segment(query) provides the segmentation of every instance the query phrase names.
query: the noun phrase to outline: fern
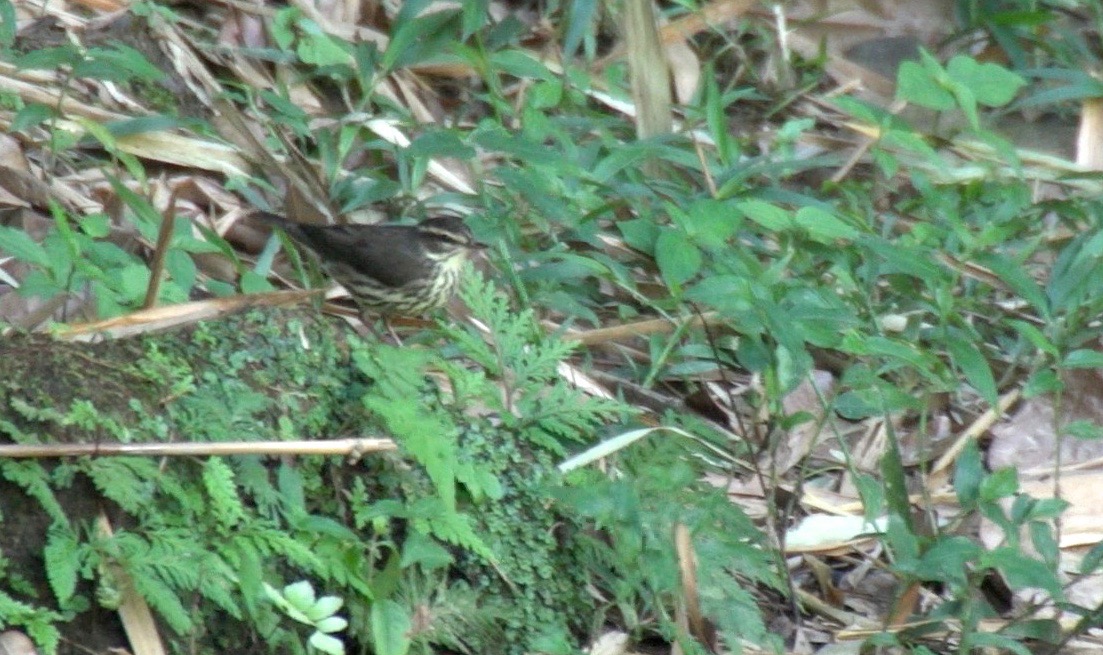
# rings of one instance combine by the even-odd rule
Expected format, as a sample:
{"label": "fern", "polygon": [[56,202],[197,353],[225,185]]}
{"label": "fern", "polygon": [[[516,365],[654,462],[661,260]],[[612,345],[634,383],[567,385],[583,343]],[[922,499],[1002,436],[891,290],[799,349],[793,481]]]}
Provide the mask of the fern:
{"label": "fern", "polygon": [[232,529],[245,519],[245,510],[234,481],[234,472],[221,458],[213,457],[208,459],[203,469],[203,480],[210,502],[211,514],[223,530]]}
{"label": "fern", "polygon": [[484,364],[491,373],[501,376],[506,393],[490,393],[486,379],[466,374],[452,375],[454,387],[478,396],[480,402],[489,404],[498,412],[505,428],[513,431],[517,436],[558,455],[566,453],[564,442],[593,440],[593,430],[612,421],[623,420],[632,410],[620,402],[585,395],[564,382],[560,375],[560,364],[576,349],[574,344],[544,336],[531,310],[513,311],[507,299],[495,292],[492,284],[478,276],[469,276],[459,293],[475,316],[489,327],[487,337],[453,324],[442,324],[440,328],[461,345],[464,355]]}
{"label": "fern", "polygon": [[17,485],[30,497],[36,500],[53,522],[61,524],[68,524],[68,514],[58,501],[50,485],[50,476],[40,463],[32,461],[17,461],[9,459],[0,460],[0,471],[7,480]]}
{"label": "fern", "polygon": [[359,369],[373,381],[372,389],[363,398],[364,406],[379,417],[404,450],[424,466],[438,493],[449,510],[455,508],[455,473],[452,463],[456,458],[455,429],[442,414],[426,410],[421,399],[434,395],[425,378],[426,371],[434,359],[433,355],[425,351],[379,345],[370,350],[360,349],[354,352],[353,359]]}
{"label": "fern", "polygon": [[150,566],[135,566],[130,571],[131,578],[134,582],[135,589],[160,616],[177,634],[185,635],[194,632],[194,622],[188,611],[181,602],[177,590],[167,584],[157,576]]}
{"label": "fern", "polygon": [[66,525],[55,523],[48,531],[46,544],[43,553],[45,561],[47,578],[56,598],[63,604],[72,597],[76,589],[78,575],[82,562],[82,550],[74,532]]}
{"label": "fern", "polygon": [[21,602],[17,600],[0,590],[0,624],[9,629],[21,626],[46,655],[53,655],[57,652],[61,637],[60,633],[54,625],[63,621],[64,617],[56,612],[35,607]]}
{"label": "fern", "polygon": [[483,541],[475,530],[470,517],[454,512],[444,510],[437,500],[429,498],[417,501],[411,509],[412,526],[424,534],[431,535],[447,543],[465,548],[490,561],[495,560],[495,554]]}
{"label": "fern", "polygon": [[154,481],[161,477],[157,461],[149,458],[131,457],[117,457],[115,458],[97,458],[82,461],[82,466],[96,487],[103,495],[116,503],[125,511],[134,515],[143,515],[150,506],[157,488]]}

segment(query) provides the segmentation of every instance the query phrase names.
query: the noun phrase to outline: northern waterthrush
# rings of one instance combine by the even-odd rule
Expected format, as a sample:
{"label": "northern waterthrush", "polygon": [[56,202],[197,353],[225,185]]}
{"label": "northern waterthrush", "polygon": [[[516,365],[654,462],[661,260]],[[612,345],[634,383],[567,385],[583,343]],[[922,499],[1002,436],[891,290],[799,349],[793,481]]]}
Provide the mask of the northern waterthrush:
{"label": "northern waterthrush", "polygon": [[275,214],[259,212],[258,217],[284,231],[291,239],[316,255],[324,271],[344,286],[361,309],[385,315],[413,316],[426,313],[447,303],[456,289],[462,267],[472,251],[482,248],[460,217],[448,216],[429,218],[416,225],[345,224],[341,225],[323,225],[300,223]]}

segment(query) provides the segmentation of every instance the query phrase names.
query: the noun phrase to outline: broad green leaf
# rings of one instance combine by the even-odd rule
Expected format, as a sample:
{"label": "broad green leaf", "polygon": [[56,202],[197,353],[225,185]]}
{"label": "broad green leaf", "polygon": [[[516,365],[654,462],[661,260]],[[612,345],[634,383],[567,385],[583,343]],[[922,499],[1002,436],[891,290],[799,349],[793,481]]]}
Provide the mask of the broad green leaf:
{"label": "broad green leaf", "polygon": [[173,280],[186,292],[190,292],[195,283],[197,276],[197,268],[193,260],[190,255],[182,250],[175,248],[170,248],[166,254],[165,259],[165,269]]}
{"label": "broad green leaf", "polygon": [[859,232],[836,216],[820,208],[808,206],[798,210],[794,217],[794,221],[797,226],[805,230],[814,241],[830,245],[839,239],[853,239],[857,237]]}
{"label": "broad green leaf", "polygon": [[263,293],[273,291],[274,287],[265,277],[258,275],[255,271],[247,270],[242,273],[240,280],[241,289],[243,293]]}
{"label": "broad green leaf", "polygon": [[566,29],[562,43],[562,52],[564,57],[574,57],[583,39],[592,28],[594,17],[599,4],[596,0],[573,0],[570,4]]}
{"label": "broad green leaf", "polygon": [[787,211],[775,205],[757,199],[749,199],[736,203],[736,207],[743,215],[767,229],[780,232],[791,229],[794,224],[792,215]]}
{"label": "broad green leaf", "polygon": [[315,649],[327,655],[345,655],[344,641],[319,631],[312,634],[308,640],[309,644]]}
{"label": "broad green leaf", "polygon": [[1044,318],[1050,316],[1050,304],[1041,288],[1025,270],[1023,266],[1006,255],[991,253],[975,253],[973,257],[974,262],[989,269],[994,273],[1017,294],[1032,305]]}
{"label": "broad green leaf", "polygon": [[973,509],[978,499],[981,482],[985,474],[983,462],[975,440],[970,439],[965,446],[957,459],[953,479],[953,487],[961,505],[965,509]]}
{"label": "broad green leaf", "polygon": [[282,592],[283,596],[291,606],[297,609],[305,615],[306,610],[313,605],[316,599],[315,592],[309,581],[302,580],[285,586]]}
{"label": "broad green leaf", "polygon": [[405,608],[390,599],[384,599],[376,602],[371,606],[370,620],[372,641],[376,655],[404,655],[408,652],[410,645],[411,620]]}
{"label": "broad green leaf", "polygon": [[995,63],[990,62],[980,63],[968,56],[959,55],[952,58],[947,66],[947,73],[958,83],[969,90],[978,103],[990,107],[999,107],[1008,104],[1026,83],[1022,77]]}
{"label": "broad green leaf", "polygon": [[897,87],[896,98],[907,102],[938,111],[945,111],[951,109],[955,106],[954,96],[933,77],[920,63],[912,61],[905,61],[900,66],[897,73]]}
{"label": "broad green leaf", "polygon": [[144,299],[150,280],[150,271],[145,264],[131,264],[118,271],[117,275],[114,279],[115,287],[124,302],[136,303]]}
{"label": "broad green leaf", "polygon": [[1013,495],[1019,491],[1018,472],[1012,467],[1005,467],[992,472],[982,480],[980,491],[980,500],[987,503],[994,502]]}
{"label": "broad green leaf", "polygon": [[24,231],[9,227],[0,225],[0,252],[12,256],[21,261],[46,268],[50,265],[50,259],[42,245],[35,241]]}
{"label": "broad green leaf", "polygon": [[348,625],[347,620],[342,617],[336,616],[327,616],[315,622],[315,626],[318,631],[324,633],[334,633],[346,629]]}
{"label": "broad green leaf", "polygon": [[623,236],[627,245],[646,254],[652,254],[661,230],[655,221],[642,218],[616,222],[616,226]]}
{"label": "broad green leaf", "polygon": [[1056,359],[1060,354],[1057,348],[1052,342],[1037,326],[1022,320],[1015,319],[1008,322],[1021,335],[1027,339],[1035,348]]}
{"label": "broad green leaf", "polygon": [[743,221],[743,217],[735,208],[732,203],[710,199],[695,201],[689,208],[687,208],[681,223],[694,242],[706,248],[724,248]]}
{"label": "broad green leaf", "polygon": [[13,42],[15,37],[17,21],[13,3],[8,0],[0,0],[0,49],[9,49]]}
{"label": "broad green leaf", "polygon": [[344,602],[342,599],[336,596],[324,596],[317,599],[305,613],[311,621],[317,622],[332,616],[343,606]]}
{"label": "broad green leaf", "polygon": [[1065,368],[1099,368],[1103,367],[1103,352],[1089,349],[1078,349],[1067,354],[1062,364]]}
{"label": "broad green leaf", "polygon": [[64,65],[72,64],[79,60],[80,54],[73,45],[67,45],[58,47],[34,49],[24,54],[18,55],[13,58],[13,63],[19,70],[32,69],[54,69]]}
{"label": "broad green leaf", "polygon": [[89,48],[82,60],[73,67],[74,76],[110,81],[124,82],[129,80],[156,81],[164,79],[164,72],[154,66],[138,51],[126,45],[116,42],[110,48],[102,47]]}
{"label": "broad green leaf", "polygon": [[1001,572],[1013,590],[1020,590],[1028,588],[1040,588],[1046,590],[1053,600],[1063,600],[1062,586],[1054,571],[1042,561],[1033,558],[1012,547],[1002,547],[985,554],[980,563],[981,568],[992,567]]}
{"label": "broad green leaf", "polygon": [[313,19],[299,19],[300,36],[296,52],[301,60],[305,63],[320,66],[350,65],[354,62],[352,56],[346,46],[324,31]]}
{"label": "broad green leaf", "polygon": [[1023,394],[1024,398],[1031,398],[1043,395],[1061,392],[1064,388],[1064,384],[1054,370],[1047,368],[1035,372],[1028,378],[1023,387]]}
{"label": "broad green leaf", "polygon": [[678,286],[691,278],[699,271],[703,259],[700,250],[686,238],[682,231],[674,229],[665,229],[660,234],[657,240],[655,249],[656,261],[664,279],[672,286]]}
{"label": "broad green leaf", "polygon": [[962,334],[953,333],[946,335],[945,342],[952,361],[963,374],[971,386],[978,391],[989,405],[994,407],[998,402],[998,389],[988,361],[983,354],[983,350],[976,343],[966,340]]}
{"label": "broad green leaf", "polygon": [[519,78],[531,78],[536,80],[551,81],[561,79],[549,70],[547,66],[524,51],[515,49],[508,49],[491,54],[490,60],[492,68]]}
{"label": "broad green leaf", "polygon": [[489,4],[489,0],[465,0],[462,4],[462,33],[461,40],[465,40],[483,27],[487,21]]}
{"label": "broad green leaf", "polygon": [[12,120],[10,132],[20,132],[36,126],[51,118],[54,114],[54,109],[41,103],[31,102],[22,107],[16,114]]}

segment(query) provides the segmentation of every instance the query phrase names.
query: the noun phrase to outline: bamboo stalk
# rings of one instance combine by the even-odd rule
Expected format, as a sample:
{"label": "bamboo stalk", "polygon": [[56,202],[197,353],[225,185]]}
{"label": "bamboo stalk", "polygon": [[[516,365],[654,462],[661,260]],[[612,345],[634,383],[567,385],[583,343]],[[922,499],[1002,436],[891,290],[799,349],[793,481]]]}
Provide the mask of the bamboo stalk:
{"label": "bamboo stalk", "polygon": [[215,456],[238,455],[346,455],[357,458],[365,453],[391,451],[398,448],[393,440],[384,438],[351,438],[331,440],[195,442],[165,443],[84,443],[62,444],[0,444],[0,457],[13,458],[47,458],[81,456]]}

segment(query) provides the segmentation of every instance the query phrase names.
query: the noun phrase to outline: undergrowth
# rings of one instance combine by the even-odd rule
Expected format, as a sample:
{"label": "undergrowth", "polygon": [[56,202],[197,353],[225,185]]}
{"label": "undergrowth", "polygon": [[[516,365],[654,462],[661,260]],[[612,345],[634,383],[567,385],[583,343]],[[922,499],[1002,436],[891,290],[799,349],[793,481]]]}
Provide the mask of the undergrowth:
{"label": "undergrowth", "polygon": [[[100,350],[86,371],[85,354],[39,342],[38,375],[4,356],[2,432],[11,440],[206,440],[391,435],[401,451],[349,463],[334,458],[84,459],[45,464],[4,460],[4,522],[33,525],[45,547],[20,550],[6,542],[0,566],[0,617],[54,652],[64,623],[115,605],[133,585],[177,638],[195,652],[336,649],[335,631],[349,647],[389,655],[449,649],[469,653],[572,652],[609,624],[702,652],[678,622],[687,594],[671,542],[680,530],[692,536],[701,605],[729,650],[748,642],[780,650],[761,611],[773,600],[800,619],[781,549],[803,486],[854,486],[867,519],[883,519],[884,568],[895,577],[894,602],[926,589],[934,601],[869,640],[921,652],[992,647],[1024,653],[1026,637],[1058,647],[1070,636],[1040,610],[1057,606],[1083,617],[1079,632],[1098,622],[1095,609],[1066,603],[1053,522],[1065,505],[1022,495],[1014,470],[986,471],[977,445],[966,444],[957,460],[953,520],[916,521],[912,495],[938,451],[931,434],[945,412],[955,424],[996,405],[1012,390],[1062,399],[1069,371],[1099,366],[1103,206],[1089,176],[1037,167],[987,125],[996,113],[1098,95],[1098,85],[1068,59],[1090,49],[1046,4],[1015,2],[1009,14],[984,3],[961,2],[963,29],[988,33],[1010,50],[1010,66],[924,53],[900,67],[897,99],[949,118],[933,136],[884,108],[843,95],[802,114],[793,91],[755,77],[755,67],[725,65],[720,55],[775,43],[767,29],[710,34],[701,87],[676,134],[640,142],[630,121],[607,108],[629,97],[623,65],[590,68],[602,44],[591,13],[552,7],[568,53],[583,51],[592,61],[549,63],[523,43],[528,31],[515,19],[492,24],[478,2],[421,14],[412,2],[394,18],[391,46],[345,42],[293,8],[279,10],[271,23],[276,47],[247,53],[313,90],[338,88],[346,119],[318,122],[294,104],[292,87],[237,85],[230,93],[270,135],[266,144],[288,159],[303,152],[319,165],[334,207],[462,205],[500,277],[465,285],[464,298],[486,333],[467,323],[441,323],[401,348],[346,340],[320,324],[262,318],[194,329],[185,339],[142,339],[140,352]],[[0,226],[0,249],[31,269],[19,282],[22,295],[53,300],[90,291],[100,317],[141,307],[155,275],[145,260],[111,241],[115,222],[104,215],[79,216],[52,201],[45,238]],[[68,166],[101,165],[126,225],[153,244],[162,225],[143,165],[118,139],[143,124],[88,125],[81,149],[52,107],[8,96],[14,133],[48,142],[49,155]],[[178,220],[169,232],[158,302],[269,289],[275,241],[251,258],[204,220]],[[876,465],[860,463],[845,435],[832,433],[829,452],[810,447],[799,472],[761,470],[792,433],[816,420],[808,411],[788,412],[785,398],[825,369],[837,382],[820,415],[888,426]],[[622,400],[583,394],[559,372],[565,362],[645,395],[662,389],[666,424],[687,426],[693,438],[656,433],[591,469],[560,474],[565,456],[639,428],[637,411]],[[150,84],[161,77],[126,44],[64,45],[37,53],[6,54],[23,69],[64,70],[64,79]],[[472,79],[451,104],[455,122],[427,124],[380,89],[387,76],[442,62],[466,67]],[[706,317],[709,331],[683,327],[588,351],[545,334],[543,319],[569,329],[655,318]],[[761,483],[773,534],[767,537],[726,494],[701,482],[704,471],[744,479]],[[429,191],[431,163],[473,160],[473,194]],[[808,157],[806,136],[864,128],[860,162],[839,150]],[[977,592],[996,573],[1014,590],[1040,589],[1045,600],[1011,612]],[[367,128],[364,116],[383,116],[412,137],[401,147]],[[986,547],[966,526],[978,515],[1000,526],[1002,544]],[[733,125],[751,107],[777,129],[751,136]],[[704,395],[717,427],[669,401]],[[1061,438],[1098,437],[1099,426],[1054,421]],[[230,265],[224,279],[200,271],[196,261],[215,254]],[[253,200],[267,180],[232,179],[226,185]],[[1039,200],[1037,182],[1091,193]],[[68,366],[96,380],[81,387],[61,384]],[[113,536],[95,526],[101,504],[117,527]],[[797,61],[807,86],[815,85],[816,62]],[[172,10],[140,3],[137,9],[174,22]],[[999,616],[1008,622],[1000,633],[984,632],[981,621]],[[1069,82],[1063,89],[1026,86],[1037,79]],[[1098,547],[1078,572],[1098,571]],[[904,430],[916,441],[905,463]]]}

